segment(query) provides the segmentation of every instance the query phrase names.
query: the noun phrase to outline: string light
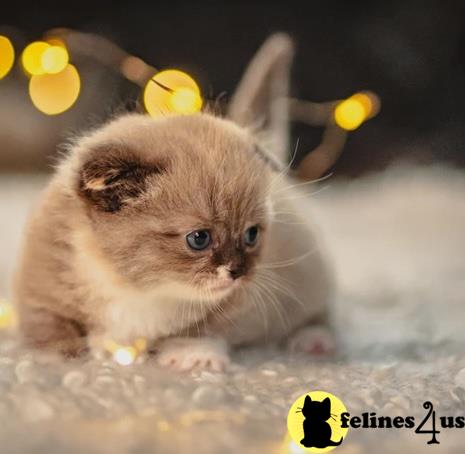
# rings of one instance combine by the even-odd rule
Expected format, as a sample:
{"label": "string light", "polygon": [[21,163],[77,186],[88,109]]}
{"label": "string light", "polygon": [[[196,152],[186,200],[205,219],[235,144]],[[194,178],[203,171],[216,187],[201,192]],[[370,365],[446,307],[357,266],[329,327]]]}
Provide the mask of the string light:
{"label": "string light", "polygon": [[10,71],[14,63],[15,55],[14,48],[10,40],[5,36],[0,36],[0,79],[3,79]]}
{"label": "string light", "polygon": [[55,74],[42,74],[31,77],[29,84],[29,93],[32,101],[35,107],[42,112],[48,115],[54,115],[62,113],[70,108],[76,101],[79,95],[80,89],[80,78],[77,69],[69,63],[64,70]]}
{"label": "string light", "polygon": [[28,45],[23,51],[21,58],[22,65],[26,72],[30,75],[40,75],[46,72],[42,64],[42,58],[45,52],[50,46],[49,44],[43,41],[37,41]]}
{"label": "string light", "polygon": [[357,129],[361,124],[374,114],[374,103],[371,96],[366,93],[361,92],[354,95],[338,104],[337,105],[334,111],[334,119],[337,125],[344,129],[349,131]]}
{"label": "string light", "polygon": [[137,354],[137,350],[133,347],[119,347],[113,354],[113,359],[119,364],[125,366],[131,365],[135,360]]}
{"label": "string light", "polygon": [[67,51],[65,47],[57,45],[54,45],[47,48],[43,53],[41,57],[41,64],[44,72],[51,74],[55,74],[63,71],[66,67],[69,61],[69,56]]}
{"label": "string light", "polygon": [[152,117],[156,117],[171,114],[192,114],[198,112],[202,107],[203,102],[198,85],[190,76],[183,72],[178,70],[164,70],[156,74],[150,79],[145,88],[143,96],[144,104],[147,111]]}
{"label": "string light", "polygon": [[187,114],[198,112],[201,108],[202,102],[200,95],[193,90],[189,88],[179,88],[172,93],[170,99],[170,104],[173,110],[178,113]]}
{"label": "string light", "polygon": [[147,351],[147,343],[146,339],[142,338],[137,338],[132,345],[123,345],[111,340],[106,339],[104,342],[104,347],[108,352],[112,354],[114,361],[121,365],[126,366],[130,365],[142,354]]}

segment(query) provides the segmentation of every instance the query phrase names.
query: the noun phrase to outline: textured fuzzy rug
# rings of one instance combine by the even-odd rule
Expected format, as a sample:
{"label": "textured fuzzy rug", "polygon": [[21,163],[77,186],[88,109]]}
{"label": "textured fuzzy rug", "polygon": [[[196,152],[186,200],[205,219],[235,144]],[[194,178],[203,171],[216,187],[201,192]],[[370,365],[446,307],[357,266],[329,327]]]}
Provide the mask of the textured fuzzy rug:
{"label": "textured fuzzy rug", "polygon": [[[465,176],[458,171],[438,167],[422,169],[400,167],[353,182],[329,182],[329,187],[315,195],[315,211],[326,246],[333,259],[339,290],[334,309],[341,350],[336,360],[311,361],[306,357],[286,355],[282,352],[256,349],[236,352],[232,369],[227,375],[199,372],[181,375],[161,370],[151,363],[124,367],[108,362],[87,359],[67,362],[21,350],[16,344],[13,334],[2,331],[0,345],[0,452],[7,454],[48,453],[177,453],[194,451],[198,453],[300,453],[286,438],[286,416],[292,402],[301,394],[316,389],[328,391],[340,397],[352,414],[371,411],[381,415],[416,415],[419,422],[425,414],[422,404],[427,400],[432,402],[438,415],[456,416],[465,414],[465,259]],[[0,180],[0,295],[8,297],[7,286],[27,210],[46,181],[45,177],[3,176]],[[350,429],[346,441],[335,451],[342,454],[415,452],[462,453],[465,429],[441,429],[438,445],[426,445],[432,436],[405,429]]]}

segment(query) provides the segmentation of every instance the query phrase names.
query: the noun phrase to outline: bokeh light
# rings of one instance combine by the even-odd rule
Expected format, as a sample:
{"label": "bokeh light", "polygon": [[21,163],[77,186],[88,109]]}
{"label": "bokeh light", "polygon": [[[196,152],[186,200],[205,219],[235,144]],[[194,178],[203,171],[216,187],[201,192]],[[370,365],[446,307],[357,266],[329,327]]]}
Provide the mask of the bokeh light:
{"label": "bokeh light", "polygon": [[156,117],[171,114],[192,114],[198,112],[202,107],[202,99],[200,90],[197,84],[190,76],[183,72],[178,70],[164,70],[154,75],[152,79],[147,83],[143,97],[146,110],[152,117]]}
{"label": "bokeh light", "polygon": [[359,101],[355,99],[350,98],[343,101],[336,106],[334,113],[334,117],[337,125],[346,130],[355,130],[362,124],[366,117],[366,112],[363,104]]}
{"label": "bokeh light", "polygon": [[353,95],[351,98],[362,105],[365,113],[365,116],[368,118],[372,114],[374,106],[373,105],[373,100],[368,94],[361,92]]}
{"label": "bokeh light", "polygon": [[134,340],[133,345],[123,345],[118,343],[111,339],[104,339],[104,343],[103,343],[105,350],[112,354],[113,360],[119,364],[125,366],[132,364],[139,356],[147,351],[147,340],[144,338],[138,338]]}
{"label": "bokeh light", "polygon": [[11,304],[4,300],[0,300],[0,329],[10,328],[14,326],[16,322],[16,315],[14,310]]}
{"label": "bokeh light", "polygon": [[48,43],[41,41],[37,41],[28,45],[23,51],[21,59],[22,65],[26,72],[30,75],[40,75],[45,73],[42,63],[42,58],[45,52],[51,47]]}
{"label": "bokeh light", "polygon": [[119,347],[114,351],[113,355],[113,359],[119,364],[125,366],[131,365],[135,360],[137,356],[137,352],[136,348],[132,347]]}
{"label": "bokeh light", "polygon": [[63,71],[66,67],[69,61],[69,56],[66,48],[58,45],[54,45],[47,48],[43,53],[41,57],[41,65],[45,73],[55,74]]}
{"label": "bokeh light", "polygon": [[5,36],[0,36],[0,79],[3,79],[10,71],[14,63],[15,55],[14,48],[10,40]]}
{"label": "bokeh light", "polygon": [[334,113],[334,118],[337,125],[346,130],[355,130],[367,119],[373,115],[374,111],[374,103],[372,98],[366,93],[360,92],[341,102],[336,107]]}
{"label": "bokeh light", "polygon": [[47,115],[55,115],[63,112],[69,109],[76,101],[79,95],[80,89],[80,78],[77,69],[69,63],[64,70],[56,74],[42,74],[33,76],[30,80],[29,85],[29,93],[32,101],[36,108]]}
{"label": "bokeh light", "polygon": [[201,109],[202,104],[202,100],[199,94],[195,91],[189,88],[179,88],[174,91],[171,95],[170,99],[170,103],[174,111],[179,113],[186,114],[197,112]]}

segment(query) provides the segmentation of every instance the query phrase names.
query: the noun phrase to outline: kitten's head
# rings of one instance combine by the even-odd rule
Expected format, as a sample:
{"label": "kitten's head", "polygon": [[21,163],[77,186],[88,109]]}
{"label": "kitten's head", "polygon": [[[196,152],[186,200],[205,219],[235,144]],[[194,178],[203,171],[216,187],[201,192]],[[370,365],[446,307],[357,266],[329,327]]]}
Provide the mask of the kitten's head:
{"label": "kitten's head", "polygon": [[240,283],[249,280],[259,259],[266,241],[269,212],[267,191],[270,181],[270,168],[251,136],[244,130],[227,121],[204,114],[189,116],[174,116],[156,120],[137,115],[122,117],[82,141],[76,148],[76,189],[102,253],[121,275],[140,288],[149,289],[163,284],[191,299],[219,301]]}

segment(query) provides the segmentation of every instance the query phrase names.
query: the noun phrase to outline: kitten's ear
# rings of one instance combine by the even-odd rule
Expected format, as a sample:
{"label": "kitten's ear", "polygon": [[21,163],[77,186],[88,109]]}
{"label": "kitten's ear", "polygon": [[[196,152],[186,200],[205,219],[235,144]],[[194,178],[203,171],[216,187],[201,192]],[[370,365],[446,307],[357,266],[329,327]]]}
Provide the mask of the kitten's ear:
{"label": "kitten's ear", "polygon": [[78,192],[80,196],[97,209],[107,212],[117,212],[127,203],[141,194],[146,189],[147,178],[151,175],[162,172],[164,168],[162,164],[152,164],[144,163],[138,155],[132,151],[118,146],[109,145],[98,147],[88,152],[79,170]]}
{"label": "kitten's ear", "polygon": [[331,401],[329,397],[328,397],[326,398],[322,401],[322,403],[323,405],[329,409],[330,409],[331,405]]}
{"label": "kitten's ear", "polygon": [[308,394],[305,398],[304,405],[310,404],[312,401],[311,397]]}
{"label": "kitten's ear", "polygon": [[233,121],[242,126],[249,127],[258,126],[265,131],[269,143],[267,147],[281,163],[287,162],[289,145],[289,109],[288,104],[290,71],[294,53],[294,45],[292,40],[286,33],[277,33],[270,36],[257,52],[249,64],[231,100],[228,110],[228,117]]}

